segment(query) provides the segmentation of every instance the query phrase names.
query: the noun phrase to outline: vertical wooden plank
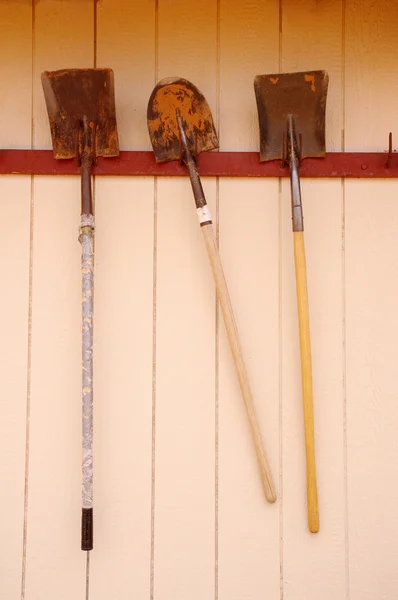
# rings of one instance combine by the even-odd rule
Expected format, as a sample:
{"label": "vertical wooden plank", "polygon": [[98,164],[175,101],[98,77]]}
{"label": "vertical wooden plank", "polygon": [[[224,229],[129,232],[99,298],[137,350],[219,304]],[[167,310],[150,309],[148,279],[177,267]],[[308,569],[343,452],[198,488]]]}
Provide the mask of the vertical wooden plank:
{"label": "vertical wooden plank", "polygon": [[0,300],[0,329],[2,333],[2,343],[0,351],[0,377],[2,396],[0,407],[0,452],[2,457],[0,465],[1,507],[0,530],[0,538],[7,541],[2,547],[0,554],[0,596],[6,597],[12,600],[20,596],[23,540],[26,412],[28,329],[29,283],[29,215],[30,179],[22,177],[1,177],[0,182],[0,217],[1,221],[0,238],[0,274],[3,290]]}
{"label": "vertical wooden plank", "polygon": [[[92,556],[90,571],[90,592],[94,599],[150,598],[151,524],[152,380],[153,261],[154,184],[152,178],[96,178],[95,344],[94,348],[96,393],[95,408],[95,551]],[[155,2],[106,0],[98,5],[97,66],[112,66],[114,71],[119,140],[122,148],[146,148],[149,140],[145,118],[147,101],[154,85],[155,19]]]}
{"label": "vertical wooden plank", "polygon": [[388,599],[395,597],[398,584],[396,565],[398,558],[397,544],[398,520],[396,508],[398,501],[397,479],[398,475],[397,459],[398,445],[396,433],[398,425],[396,366],[395,350],[398,328],[396,316],[397,276],[396,256],[398,251],[397,228],[398,222],[397,187],[395,182],[360,182],[347,186],[346,205],[346,233],[347,379],[348,489],[350,596],[352,600],[369,600],[376,596]]}
{"label": "vertical wooden plank", "polygon": [[[23,541],[26,408],[29,287],[30,179],[23,177],[0,177],[0,280],[2,284],[2,293],[0,297],[0,329],[1,333],[0,366],[1,399],[0,406],[0,477],[1,499],[0,538],[3,542],[0,552],[0,596],[14,600],[20,597]],[[1,60],[0,75],[3,84],[0,99],[0,147],[30,147],[31,135],[31,6],[28,0],[20,4],[0,3],[0,55],[13,57],[12,61]]]}
{"label": "vertical wooden plank", "polygon": [[114,70],[115,82],[116,108],[120,148],[126,150],[135,150],[152,149],[148,133],[146,118],[147,104],[154,85],[155,77],[155,0],[149,0],[144,3],[137,0],[119,0],[115,2],[111,0],[103,0],[98,4],[97,21],[97,67],[109,67]]}
{"label": "vertical wooden plank", "polygon": [[[157,331],[156,462],[154,588],[157,598],[182,598],[189,586],[191,596],[195,599],[210,596],[214,593],[214,428],[215,299],[211,275],[192,200],[188,181],[163,180],[158,186],[158,230]],[[214,186],[206,180],[204,188],[210,207],[214,208]]]}
{"label": "vertical wooden plank", "polygon": [[30,0],[22,0],[18,3],[0,2],[0,47],[3,57],[8,56],[12,60],[2,60],[0,64],[0,72],[2,80],[0,123],[1,148],[26,148],[30,146],[31,140],[31,128],[32,76],[31,72],[32,64],[32,12]]}
{"label": "vertical wooden plank", "polygon": [[[34,180],[34,238],[33,261],[31,417],[28,533],[26,579],[26,600],[55,595],[61,600],[82,596],[84,592],[86,555],[80,549],[81,479],[81,315],[80,246],[78,240],[80,205],[80,183],[78,178],[56,178],[45,177]],[[51,147],[49,126],[40,79],[42,70],[89,66],[93,64],[93,2],[59,2],[55,0],[44,0],[35,4],[34,91],[34,142],[36,147]]]}
{"label": "vertical wooden plank", "polygon": [[[157,281],[156,404],[156,461],[154,595],[158,600],[184,597],[188,594],[193,599],[213,597],[215,564],[214,549],[215,397],[215,296],[211,273],[188,179],[175,180],[161,179],[157,183],[158,219],[157,255],[158,259]],[[214,111],[216,95],[216,4],[209,0],[194,4],[177,0],[173,2],[160,1],[158,20],[158,79],[168,76],[180,76],[192,81],[203,93]],[[216,183],[209,179],[204,185],[210,207],[214,207]]]}
{"label": "vertical wooden plank", "polygon": [[[396,346],[397,334],[396,301],[398,286],[396,261],[398,212],[396,181],[346,181],[346,300],[347,368],[348,492],[350,600],[369,600],[375,597],[389,599],[395,598],[398,582],[396,566],[397,556],[398,521],[396,507],[398,502],[397,473],[397,439],[398,413],[397,409]],[[396,57],[398,49],[398,17],[395,1],[350,0],[347,4],[346,35],[346,149],[383,150],[387,149],[388,131],[397,132],[398,116],[396,108],[397,79],[396,74]]]}
{"label": "vertical wooden plank", "polygon": [[[395,0],[347,0],[346,17],[346,72],[345,135],[347,151],[385,151],[388,147],[388,133],[397,131],[398,115],[395,109],[395,101],[398,91],[398,81],[395,70],[398,41],[397,23],[398,17]],[[398,143],[395,136],[394,147]],[[354,182],[347,182],[350,186]]]}
{"label": "vertical wooden plank", "polygon": [[[275,486],[279,488],[279,244],[278,181],[232,180],[219,179],[219,235],[221,256],[231,296],[258,419]],[[220,315],[219,386],[218,588],[218,597],[222,600],[256,599],[261,597],[278,598],[280,586],[280,524],[279,520],[280,498],[272,507],[265,500],[247,418],[222,320]],[[279,8],[277,2],[254,1],[240,3],[221,2],[220,23],[220,139],[222,150],[259,150],[258,121],[253,84],[255,74],[278,71],[279,45]]]}
{"label": "vertical wooden plank", "polygon": [[[283,590],[292,600],[307,597],[321,597],[329,600],[345,597],[346,581],[344,446],[344,425],[342,305],[342,187],[339,181],[318,180],[302,182],[302,191],[306,249],[313,379],[317,470],[320,519],[320,533],[314,534],[309,533],[307,518],[306,477],[300,357],[289,182],[284,180],[282,188],[282,345],[283,431]],[[289,0],[283,3],[282,26],[282,72],[310,69],[326,69],[330,78],[327,105],[326,137],[328,150],[339,150],[341,146],[342,113],[341,100],[342,58],[342,3],[330,1],[320,3],[315,0],[307,0],[299,4]]]}

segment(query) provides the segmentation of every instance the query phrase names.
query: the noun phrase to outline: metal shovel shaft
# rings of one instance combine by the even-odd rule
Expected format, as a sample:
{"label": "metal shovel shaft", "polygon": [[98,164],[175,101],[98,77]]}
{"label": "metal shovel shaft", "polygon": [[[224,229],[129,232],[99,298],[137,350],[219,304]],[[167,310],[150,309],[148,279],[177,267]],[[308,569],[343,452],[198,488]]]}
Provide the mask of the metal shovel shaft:
{"label": "metal shovel shaft", "polygon": [[295,134],[294,120],[293,115],[289,114],[287,120],[287,159],[289,164],[290,170],[291,199],[292,207],[292,223],[294,232],[304,230],[303,217],[299,171],[299,156],[297,152],[297,142]]}
{"label": "metal shovel shaft", "polygon": [[93,307],[94,261],[93,241],[94,231],[94,220],[92,204],[91,171],[93,160],[93,143],[94,125],[85,117],[83,121],[83,141],[81,155],[81,213],[80,240],[82,248],[81,262],[82,280],[82,506],[81,549],[88,551],[93,549],[93,453],[92,449],[93,433]]}
{"label": "metal shovel shaft", "polygon": [[190,149],[181,117],[180,111],[177,108],[176,116],[181,138],[181,145],[183,149],[183,159],[188,169],[196,206],[197,209],[202,209],[207,206],[207,204],[200,178],[197,167],[196,160]]}

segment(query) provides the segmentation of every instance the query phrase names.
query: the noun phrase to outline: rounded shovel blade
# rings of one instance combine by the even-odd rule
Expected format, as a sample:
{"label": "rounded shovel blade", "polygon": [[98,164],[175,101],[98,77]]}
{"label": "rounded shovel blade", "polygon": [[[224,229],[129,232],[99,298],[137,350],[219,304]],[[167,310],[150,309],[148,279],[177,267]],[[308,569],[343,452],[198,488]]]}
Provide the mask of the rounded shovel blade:
{"label": "rounded shovel blade", "polygon": [[175,110],[179,109],[189,147],[192,153],[196,155],[203,151],[213,150],[219,146],[210,109],[202,93],[191,83],[185,79],[179,78],[165,78],[158,83],[151,94],[148,105],[147,116],[149,134],[157,162],[181,159],[181,152],[180,133]]}

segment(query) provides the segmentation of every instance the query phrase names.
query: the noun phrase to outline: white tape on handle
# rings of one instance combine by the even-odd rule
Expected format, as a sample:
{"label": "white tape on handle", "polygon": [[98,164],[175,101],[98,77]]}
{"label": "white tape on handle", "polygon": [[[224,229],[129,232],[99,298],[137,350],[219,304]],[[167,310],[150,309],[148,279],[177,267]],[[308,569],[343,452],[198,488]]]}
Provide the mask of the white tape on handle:
{"label": "white tape on handle", "polygon": [[205,205],[205,206],[197,208],[197,212],[200,224],[207,222],[211,222],[211,216],[207,205]]}

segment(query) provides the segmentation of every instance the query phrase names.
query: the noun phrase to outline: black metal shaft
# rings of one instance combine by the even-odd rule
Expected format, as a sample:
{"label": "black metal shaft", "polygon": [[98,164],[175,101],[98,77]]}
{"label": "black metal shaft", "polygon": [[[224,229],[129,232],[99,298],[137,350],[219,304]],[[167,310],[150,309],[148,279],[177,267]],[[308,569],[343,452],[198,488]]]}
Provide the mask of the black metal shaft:
{"label": "black metal shaft", "polygon": [[[179,110],[177,110],[177,119],[180,131],[182,150],[182,159],[187,167],[191,183],[196,206],[197,209],[202,209],[208,206],[207,204],[200,178],[195,157],[189,147],[188,142],[183,124]],[[207,224],[212,222],[210,218],[205,221],[201,221],[201,225]]]}
{"label": "black metal shaft", "polygon": [[294,232],[304,230],[303,216],[299,170],[300,153],[297,142],[293,115],[289,114],[287,118],[287,150],[286,155],[290,170],[291,201],[292,207],[292,226]]}
{"label": "black metal shaft", "polygon": [[91,169],[94,158],[93,144],[94,124],[88,122],[88,120],[85,116],[83,123],[82,141],[80,150],[81,170],[81,214],[89,215],[93,214],[91,179]]}

